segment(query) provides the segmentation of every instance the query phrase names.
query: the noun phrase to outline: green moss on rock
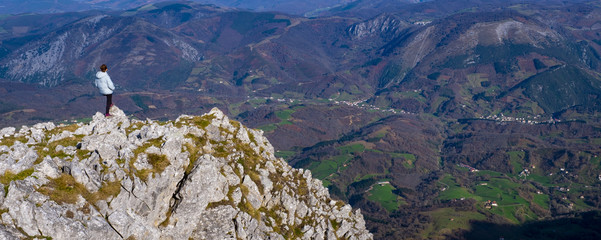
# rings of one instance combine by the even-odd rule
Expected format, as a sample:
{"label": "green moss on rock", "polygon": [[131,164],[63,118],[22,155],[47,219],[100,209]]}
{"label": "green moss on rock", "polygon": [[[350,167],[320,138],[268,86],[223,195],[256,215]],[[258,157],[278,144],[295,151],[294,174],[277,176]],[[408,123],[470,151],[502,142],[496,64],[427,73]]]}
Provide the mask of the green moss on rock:
{"label": "green moss on rock", "polygon": [[0,175],[0,183],[1,183],[6,186],[7,186],[11,183],[10,182],[18,180],[23,180],[33,174],[34,170],[33,168],[29,168],[31,169],[27,169],[16,174],[10,171],[6,171],[1,177]]}
{"label": "green moss on rock", "polygon": [[25,136],[20,136],[18,137],[12,136],[4,138],[0,141],[0,145],[4,145],[9,147],[13,146],[16,141],[18,141],[22,143],[27,143],[28,141],[27,137]]}

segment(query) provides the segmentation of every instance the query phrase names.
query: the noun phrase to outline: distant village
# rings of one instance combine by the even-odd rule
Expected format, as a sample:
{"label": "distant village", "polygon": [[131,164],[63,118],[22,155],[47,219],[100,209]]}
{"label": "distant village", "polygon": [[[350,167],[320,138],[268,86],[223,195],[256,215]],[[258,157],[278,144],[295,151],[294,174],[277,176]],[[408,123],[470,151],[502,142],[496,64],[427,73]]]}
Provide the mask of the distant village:
{"label": "distant village", "polygon": [[504,122],[516,122],[526,124],[535,125],[533,124],[550,123],[556,123],[561,121],[553,118],[549,118],[548,120],[543,120],[543,118],[539,115],[532,117],[528,116],[527,118],[504,116],[502,112],[501,114],[497,115],[482,116],[478,118],[480,119],[491,120],[495,121]]}
{"label": "distant village", "polygon": [[[552,118],[546,119],[539,115],[535,116],[519,117],[506,116],[502,113],[493,115],[485,116],[478,117],[478,119],[489,120],[500,122],[513,122],[532,125],[539,124],[552,124],[556,123],[561,122],[561,120]],[[340,105],[346,105],[354,107],[363,108],[361,109],[371,110],[396,114],[416,114],[403,110],[396,109],[390,108],[382,108],[368,104],[367,103],[367,99],[356,100],[352,101],[341,101],[329,98],[331,99],[327,99],[330,103]],[[262,99],[275,101],[285,103],[283,102],[292,103],[298,103],[308,101],[302,99],[282,98],[266,97],[262,97]]]}
{"label": "distant village", "polygon": [[[328,99],[329,103],[340,105],[346,105],[354,107],[363,108],[361,109],[371,110],[390,113],[397,114],[416,114],[414,113],[408,112],[404,110],[399,110],[391,108],[386,109],[371,105],[366,103],[367,99],[358,100],[350,101],[340,101],[332,99]],[[261,97],[262,99],[275,101],[285,103],[300,103],[308,101],[314,102],[314,100],[293,99],[289,98],[283,98],[265,97]]]}

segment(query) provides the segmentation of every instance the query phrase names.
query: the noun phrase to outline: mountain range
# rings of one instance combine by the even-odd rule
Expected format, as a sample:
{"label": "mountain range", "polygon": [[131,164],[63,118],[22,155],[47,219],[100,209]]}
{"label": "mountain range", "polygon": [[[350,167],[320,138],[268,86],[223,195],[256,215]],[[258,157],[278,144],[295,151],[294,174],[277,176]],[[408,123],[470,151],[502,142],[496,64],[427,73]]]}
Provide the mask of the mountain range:
{"label": "mountain range", "polygon": [[[0,0],[0,14],[7,14],[34,13],[56,13],[82,11],[95,9],[110,10],[126,10],[146,5],[150,5],[162,2],[162,0],[52,0],[26,0],[20,1]],[[213,4],[218,6],[245,9],[259,11],[278,11],[297,15],[310,14],[316,14],[335,7],[339,7],[347,3],[352,2],[351,0],[335,0],[317,1],[313,0],[301,1],[292,1],[288,0],[282,1],[257,0],[247,1],[223,0],[192,0],[195,2],[206,4]]]}
{"label": "mountain range", "polygon": [[[101,110],[103,101],[91,84],[98,65],[106,63],[117,88],[115,103],[126,112],[138,118],[173,119],[182,114],[200,114],[216,106],[248,126],[263,130],[275,147],[277,156],[286,158],[292,166],[308,169],[328,187],[332,195],[362,209],[368,227],[376,239],[473,237],[485,234],[477,228],[494,224],[500,232],[487,233],[502,235],[503,225],[539,221],[544,229],[559,218],[577,222],[599,207],[599,160],[601,93],[601,5],[594,1],[497,1],[453,0],[423,2],[387,1],[323,2],[334,7],[298,12],[253,11],[233,8],[246,6],[217,3],[210,5],[193,2],[155,2],[124,10],[95,10],[46,14],[17,14],[0,16],[1,126],[11,126],[46,121],[90,121],[89,114]],[[498,201],[501,207],[486,209],[486,200]],[[530,231],[532,225],[524,225],[524,232]]]}

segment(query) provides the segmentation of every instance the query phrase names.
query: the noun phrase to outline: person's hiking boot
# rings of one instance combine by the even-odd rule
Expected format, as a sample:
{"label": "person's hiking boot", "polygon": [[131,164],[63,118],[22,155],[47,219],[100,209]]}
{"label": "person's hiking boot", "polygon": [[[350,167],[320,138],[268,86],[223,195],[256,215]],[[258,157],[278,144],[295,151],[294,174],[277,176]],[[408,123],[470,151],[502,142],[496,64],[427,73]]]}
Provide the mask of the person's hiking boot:
{"label": "person's hiking boot", "polygon": [[113,116],[109,113],[106,113],[105,116],[106,117],[110,117]]}

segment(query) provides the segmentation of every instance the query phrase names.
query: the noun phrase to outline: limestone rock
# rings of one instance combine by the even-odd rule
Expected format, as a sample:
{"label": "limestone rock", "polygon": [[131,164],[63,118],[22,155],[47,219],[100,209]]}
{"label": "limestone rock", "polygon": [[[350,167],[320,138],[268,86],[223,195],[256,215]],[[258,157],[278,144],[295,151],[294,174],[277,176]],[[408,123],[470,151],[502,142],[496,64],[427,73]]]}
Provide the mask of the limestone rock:
{"label": "limestone rock", "polygon": [[7,127],[0,130],[0,138],[4,137],[8,137],[14,135],[15,133],[16,128],[12,127]]}
{"label": "limestone rock", "polygon": [[372,239],[372,235],[365,229],[365,222],[359,210],[353,211],[351,207],[332,200],[320,181],[311,177],[311,171],[291,168],[285,161],[274,156],[274,150],[260,130],[249,129],[230,119],[216,108],[201,116],[182,115],[175,121],[159,122],[148,119],[144,121],[129,119],[118,107],[112,107],[111,118],[97,112],[90,123],[68,126],[42,122],[31,127],[23,126],[17,133],[15,128],[0,129],[0,172],[12,178],[6,192],[0,187],[0,208],[5,210],[0,216],[0,239],[49,238],[56,239],[333,239]]}

